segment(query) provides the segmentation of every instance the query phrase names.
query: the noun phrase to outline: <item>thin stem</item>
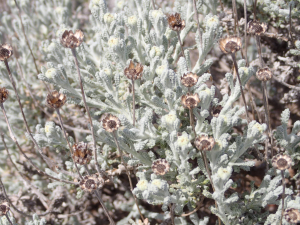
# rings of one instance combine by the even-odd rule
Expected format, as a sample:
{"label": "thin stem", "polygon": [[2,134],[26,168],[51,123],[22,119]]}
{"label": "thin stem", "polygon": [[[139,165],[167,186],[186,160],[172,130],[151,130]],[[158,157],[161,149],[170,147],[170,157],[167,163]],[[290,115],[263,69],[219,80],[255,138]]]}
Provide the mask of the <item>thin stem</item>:
{"label": "thin stem", "polygon": [[271,122],[269,106],[268,98],[268,94],[266,85],[266,81],[263,81],[263,90],[264,88],[263,92],[265,92],[265,96],[264,94],[265,100],[264,98],[265,113],[267,120],[266,118],[268,125],[268,130],[269,136],[271,140],[271,156],[272,158],[274,154],[273,149],[273,144],[274,142],[272,134]]}
{"label": "thin stem", "polygon": [[[15,4],[17,7],[19,11],[18,15],[20,19],[22,30],[26,43],[30,51],[30,53],[33,59],[35,67],[37,74],[39,74],[40,73],[37,66],[36,60],[34,56],[27,37],[23,23],[21,15],[21,10],[16,0],[14,0]],[[49,88],[45,82],[43,80],[43,82],[46,87],[48,91],[49,92],[50,92]]]}
{"label": "thin stem", "polygon": [[37,148],[43,159],[51,169],[53,166],[53,162],[51,162],[49,158],[44,155],[41,148],[39,146],[35,140],[32,135],[26,119],[25,115],[23,111],[23,107],[21,103],[20,98],[15,85],[15,82],[12,76],[8,63],[7,59],[5,59],[4,62],[9,75],[10,80],[12,84],[14,91],[16,95],[17,100],[21,111],[22,116],[27,132],[29,135],[31,139]]}
{"label": "thin stem", "polygon": [[76,67],[78,75],[81,91],[84,104],[86,112],[87,112],[91,128],[92,137],[93,141],[94,149],[94,154],[96,169],[97,170],[99,174],[103,174],[103,171],[101,171],[97,158],[97,153],[96,140],[95,135],[94,128],[93,124],[92,119],[89,108],[87,105],[86,101],[85,94],[83,87],[82,78],[81,80],[81,75],[79,67],[78,59],[77,58],[75,48],[71,49],[72,53],[73,54]]}
{"label": "thin stem", "polygon": [[154,10],[156,9],[155,6],[155,0],[152,0],[152,6]]}
{"label": "thin stem", "polygon": [[189,110],[190,124],[192,127],[195,137],[196,138],[195,124],[194,123],[193,112],[192,111],[193,109],[192,108],[190,109]]}
{"label": "thin stem", "polygon": [[245,111],[246,113],[247,123],[249,123],[249,119],[247,107],[245,98],[242,86],[242,83],[239,75],[238,68],[235,55],[233,52],[232,54],[231,54],[235,69],[239,82],[240,86],[240,89],[244,103]]}
{"label": "thin stem", "polygon": [[234,34],[240,36],[239,34],[238,21],[237,9],[236,5],[236,1],[234,0],[232,0],[233,12],[234,10],[233,14],[234,20]]}
{"label": "thin stem", "polygon": [[245,57],[246,65],[248,65],[247,50],[248,45],[247,36],[247,5],[246,0],[244,0],[244,18],[245,22],[244,27],[244,31],[245,47]]}
{"label": "thin stem", "polygon": [[[255,111],[256,111],[259,123],[262,123],[262,120],[260,115],[257,109],[257,107],[255,103],[256,102],[252,100],[254,99],[253,97],[250,85],[248,84],[246,84],[248,90],[249,90],[248,94],[249,92],[250,101]],[[255,121],[255,115],[253,111],[253,118]]]}
{"label": "thin stem", "polygon": [[[116,144],[118,150],[120,155],[121,161],[124,167],[125,167],[126,173],[127,174],[130,186],[131,192],[133,191],[133,187],[132,182],[129,171],[128,172],[127,164],[124,162],[123,157],[123,153],[119,146],[118,139],[117,141],[117,136],[115,132],[113,132],[112,135]],[[135,195],[132,193],[137,207],[140,215],[143,221],[144,221],[144,217],[141,212],[139,206],[138,202]]]}
{"label": "thin stem", "polygon": [[256,12],[257,0],[255,0],[253,10],[253,19],[256,20]]}
{"label": "thin stem", "polygon": [[132,89],[133,101],[132,105],[133,104],[132,108],[133,114],[133,126],[135,126],[135,92],[134,79],[132,79]]}
{"label": "thin stem", "polygon": [[264,62],[262,58],[262,53],[261,49],[260,36],[258,35],[256,35],[256,42],[258,50],[259,57],[261,69],[262,68],[264,67]]}
{"label": "thin stem", "polygon": [[282,221],[284,213],[284,206],[285,190],[285,183],[284,170],[281,170],[282,182],[283,189],[282,196],[282,208],[281,212],[280,225],[282,225]]}
{"label": "thin stem", "polygon": [[292,35],[292,17],[291,13],[292,9],[292,4],[290,4],[289,13],[289,32],[291,44],[294,48],[295,46],[294,39]]}
{"label": "thin stem", "polygon": [[170,212],[171,221],[171,225],[175,225],[174,218],[174,213],[172,204],[173,203],[169,204]]}
{"label": "thin stem", "polygon": [[7,214],[5,214],[6,217],[10,224],[13,225],[13,224]]}
{"label": "thin stem", "polygon": [[97,197],[97,198],[99,201],[104,210],[105,213],[109,220],[111,225],[115,225],[115,223],[112,217],[110,216],[108,211],[106,207],[105,206],[104,202],[103,202],[99,193],[98,194],[98,190],[95,190],[94,192]]}
{"label": "thin stem", "polygon": [[194,11],[196,15],[197,21],[197,26],[199,35],[199,39],[201,48],[202,48],[202,36],[200,28],[199,19],[197,8],[196,4],[196,0],[193,0],[194,10]]}
{"label": "thin stem", "polygon": [[[52,179],[57,181],[66,183],[70,184],[74,184],[76,185],[77,183],[69,181],[59,179],[47,174],[38,168],[32,161],[25,153],[20,146],[16,138],[14,139],[12,139],[17,146],[20,151],[23,155],[29,162],[37,171],[39,173],[42,175],[46,176]],[[0,105],[1,106],[4,116],[7,120],[6,122],[8,127],[10,127],[10,129],[11,129],[10,125],[8,121],[6,112],[4,109],[3,111],[4,107],[2,103]]]}
{"label": "thin stem", "polygon": [[180,45],[183,57],[185,58],[185,56],[182,42],[180,36],[180,31],[175,32],[177,33],[178,38]]}
{"label": "thin stem", "polygon": [[76,168],[77,172],[78,173],[80,178],[83,179],[82,175],[80,173],[77,165],[75,161],[74,162],[73,154],[73,150],[71,145],[67,137],[66,131],[65,131],[62,120],[61,115],[59,109],[56,109],[56,110],[59,120],[61,128],[63,131],[64,136],[67,142],[69,149],[70,149],[71,157]]}
{"label": "thin stem", "polygon": [[202,197],[198,203],[198,206],[193,210],[191,212],[185,213],[180,215],[180,217],[185,217],[190,215],[194,213],[202,207],[205,206],[201,203],[203,203],[204,197],[203,198]]}

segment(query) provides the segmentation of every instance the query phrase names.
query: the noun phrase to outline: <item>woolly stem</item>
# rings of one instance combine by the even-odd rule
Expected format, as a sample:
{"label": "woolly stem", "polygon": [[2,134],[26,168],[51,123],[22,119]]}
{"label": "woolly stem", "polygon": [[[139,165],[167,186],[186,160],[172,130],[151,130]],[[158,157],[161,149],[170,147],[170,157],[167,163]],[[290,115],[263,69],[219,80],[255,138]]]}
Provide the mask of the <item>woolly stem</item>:
{"label": "woolly stem", "polygon": [[92,136],[94,148],[94,154],[96,169],[99,174],[103,174],[105,172],[101,171],[97,158],[97,151],[95,134],[92,119],[89,108],[87,105],[86,101],[85,94],[83,87],[82,78],[81,80],[81,75],[79,67],[78,58],[77,60],[76,52],[74,48],[71,49],[74,58],[75,64],[77,70],[79,81],[80,86],[83,100],[86,112],[87,112],[90,124]]}
{"label": "woolly stem", "polygon": [[285,190],[285,183],[284,170],[281,170],[282,182],[283,189],[282,194],[282,207],[281,212],[280,225],[282,225],[282,221],[284,213],[284,206]]}
{"label": "woolly stem", "polygon": [[132,105],[133,103],[132,107],[133,121],[133,126],[135,126],[135,92],[134,79],[130,79],[132,80],[132,89],[133,101]]}
{"label": "woolly stem", "polygon": [[177,33],[178,38],[180,45],[183,57],[185,58],[183,46],[180,36],[180,31],[175,32]]}
{"label": "woolly stem", "polygon": [[231,54],[234,65],[238,80],[239,81],[240,89],[244,103],[245,110],[247,121],[247,123],[249,123],[249,119],[247,107],[245,98],[242,86],[242,84],[238,70],[238,68],[235,55],[233,52],[232,54]]}
{"label": "woolly stem", "polygon": [[198,12],[197,11],[196,0],[193,0],[194,9],[195,15],[196,13],[197,22],[197,26],[199,35],[199,39],[201,48],[202,48],[202,36],[200,28],[199,19]]}
{"label": "woolly stem", "polygon": [[[128,177],[129,182],[131,191],[132,192],[133,192],[133,188],[132,181],[130,175],[130,173],[127,167],[127,165],[124,161],[123,157],[123,153],[119,146],[118,139],[117,141],[117,136],[116,132],[113,132],[112,135],[116,144],[118,150],[120,155],[121,161],[125,168],[126,172],[126,173]],[[137,206],[139,213],[143,221],[144,221],[144,217],[141,212],[139,206],[138,202],[135,195],[132,193],[134,198],[136,206]]]}

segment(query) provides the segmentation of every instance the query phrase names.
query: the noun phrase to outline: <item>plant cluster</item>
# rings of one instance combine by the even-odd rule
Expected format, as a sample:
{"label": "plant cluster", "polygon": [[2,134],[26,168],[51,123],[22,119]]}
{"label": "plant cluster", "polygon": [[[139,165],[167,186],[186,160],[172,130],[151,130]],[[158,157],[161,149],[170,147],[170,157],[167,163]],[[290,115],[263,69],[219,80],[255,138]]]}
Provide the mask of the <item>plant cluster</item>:
{"label": "plant cluster", "polygon": [[[300,89],[292,75],[299,74],[298,58],[300,54],[299,28],[298,21],[300,5],[298,1],[285,2],[264,0],[260,2],[211,0],[177,0],[173,1],[141,0],[116,1],[113,6],[106,0],[76,1],[67,0],[51,1],[7,0],[0,11],[0,104],[2,111],[0,153],[0,225],[32,224],[132,224],[137,225],[160,224],[228,225],[277,224],[290,224],[300,222],[299,168],[300,152],[299,143],[300,121],[289,108],[292,101],[297,103]],[[283,87],[288,89],[281,100],[287,107],[274,120],[275,103],[269,100],[279,94]],[[272,50],[272,43],[277,41],[284,50]],[[259,170],[260,181],[251,178],[254,170]],[[253,96],[256,91],[263,95]]]}

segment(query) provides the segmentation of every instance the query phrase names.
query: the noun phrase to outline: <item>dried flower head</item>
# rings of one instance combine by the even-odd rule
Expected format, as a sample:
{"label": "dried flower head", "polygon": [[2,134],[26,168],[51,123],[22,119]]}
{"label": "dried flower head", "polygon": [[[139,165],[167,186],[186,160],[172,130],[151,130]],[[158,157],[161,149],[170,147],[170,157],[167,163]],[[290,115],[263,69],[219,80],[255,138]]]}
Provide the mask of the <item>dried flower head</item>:
{"label": "dried flower head", "polygon": [[213,106],[211,110],[211,115],[214,117],[218,117],[220,113],[223,108],[221,105],[216,105],[218,106]]}
{"label": "dried flower head", "polygon": [[4,103],[7,99],[9,94],[8,90],[5,88],[0,88],[0,103]]}
{"label": "dried flower head", "polygon": [[266,68],[262,68],[257,71],[256,74],[257,79],[261,80],[262,81],[267,81],[271,79],[272,78],[272,74],[271,70],[267,67]]}
{"label": "dried flower head", "polygon": [[67,48],[75,48],[79,46],[80,46],[83,41],[84,35],[82,31],[80,30],[76,30],[76,31],[74,34],[72,30],[66,30],[62,35],[60,41],[63,46]]}
{"label": "dried flower head", "polygon": [[194,144],[195,142],[195,145],[198,150],[207,151],[211,151],[213,148],[215,144],[215,141],[213,137],[208,137],[204,135],[203,135],[196,137]]}
{"label": "dried flower head", "polygon": [[3,61],[7,59],[12,55],[13,55],[12,47],[11,46],[7,44],[2,44],[4,45],[0,45],[0,61]]}
{"label": "dried flower head", "polygon": [[80,182],[80,186],[82,190],[89,192],[91,192],[99,188],[103,187],[103,186],[105,182],[103,178],[97,173],[96,174],[84,176],[82,180]]}
{"label": "dried flower head", "polygon": [[62,107],[66,102],[66,96],[63,94],[58,92],[58,91],[55,90],[53,91],[49,93],[48,93],[47,97],[46,102],[48,106],[48,107],[57,109]]}
{"label": "dried flower head", "polygon": [[166,161],[168,160],[163,159],[159,159],[155,161],[152,164],[152,169],[155,174],[160,175],[164,175],[168,172],[170,168],[170,164]]}
{"label": "dried flower head", "polygon": [[259,21],[255,20],[251,20],[253,21],[249,21],[247,25],[247,32],[251,34],[257,35],[261,35],[261,34],[266,32],[267,28],[267,25],[264,23],[259,23]]}
{"label": "dried flower head", "polygon": [[133,80],[135,80],[141,78],[143,70],[143,66],[139,63],[138,63],[135,65],[131,59],[129,66],[124,69],[124,73],[127,78]]}
{"label": "dried flower head", "polygon": [[199,78],[195,73],[189,72],[185,74],[181,77],[181,82],[184,86],[188,87],[192,87],[193,86],[197,83]]}
{"label": "dried flower head", "polygon": [[197,93],[193,95],[194,94],[187,93],[187,94],[182,96],[181,99],[181,103],[182,103],[184,107],[191,109],[191,108],[195,108],[200,102],[200,101],[199,97]]}
{"label": "dried flower head", "polygon": [[289,208],[285,210],[284,215],[285,218],[287,222],[293,223],[297,223],[300,222],[300,213],[298,209],[293,208]]}
{"label": "dried flower head", "polygon": [[278,155],[275,155],[272,159],[272,163],[273,167],[274,167],[280,170],[285,170],[290,168],[292,163],[292,160],[290,156],[286,155],[276,154]]}
{"label": "dried flower head", "polygon": [[107,116],[103,118],[102,123],[103,128],[108,132],[113,132],[117,130],[120,126],[120,121],[117,117],[110,114],[107,115]]}
{"label": "dried flower head", "polygon": [[180,31],[184,29],[185,27],[185,21],[181,19],[181,17],[179,13],[175,13],[174,15],[168,15],[168,23],[170,28],[175,31]]}
{"label": "dried flower head", "polygon": [[77,143],[73,145],[73,149],[74,151],[72,156],[74,160],[74,162],[80,164],[80,165],[84,165],[89,163],[92,157],[92,153],[91,149],[89,149],[87,144],[83,142],[79,142],[77,145]]}
{"label": "dried flower head", "polygon": [[234,53],[240,50],[242,46],[242,42],[240,37],[234,36],[228,36],[230,37],[225,37],[220,39],[219,42],[219,46],[220,48],[225,54]]}
{"label": "dried flower head", "polygon": [[0,216],[6,215],[9,210],[10,209],[9,204],[8,202],[2,202],[0,205]]}

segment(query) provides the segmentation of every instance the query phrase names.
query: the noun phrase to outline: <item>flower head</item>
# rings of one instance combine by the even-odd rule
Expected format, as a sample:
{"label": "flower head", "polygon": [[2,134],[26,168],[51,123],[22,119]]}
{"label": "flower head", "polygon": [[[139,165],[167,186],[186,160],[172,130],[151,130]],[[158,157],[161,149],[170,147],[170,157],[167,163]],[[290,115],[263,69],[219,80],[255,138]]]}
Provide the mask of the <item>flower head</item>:
{"label": "flower head", "polygon": [[105,182],[103,178],[97,173],[96,174],[90,175],[85,176],[80,182],[80,186],[82,190],[86,191],[91,192],[103,186]]}
{"label": "flower head", "polygon": [[203,135],[196,137],[194,144],[195,142],[195,145],[198,150],[207,151],[211,151],[213,148],[215,144],[215,141],[213,137],[208,137],[204,135]]}
{"label": "flower head", "polygon": [[285,210],[284,215],[284,216],[287,221],[287,222],[292,223],[296,223],[300,222],[300,213],[298,209],[290,208],[289,208]]}
{"label": "flower head", "polygon": [[211,115],[214,117],[218,117],[220,113],[223,108],[221,105],[216,105],[218,106],[213,106],[211,110]]}
{"label": "flower head", "polygon": [[267,25],[264,23],[259,23],[259,21],[255,20],[251,20],[253,21],[248,22],[247,27],[247,32],[251,34],[257,35],[261,35],[261,34],[266,32],[267,28]]}
{"label": "flower head", "polygon": [[164,175],[168,172],[170,168],[170,164],[166,161],[168,160],[163,159],[159,159],[155,161],[152,164],[152,169],[155,174],[160,175]]}
{"label": "flower head", "polygon": [[46,102],[48,106],[48,107],[57,109],[62,107],[66,102],[66,95],[63,94],[58,92],[58,91],[55,90],[53,91],[49,93],[48,93],[47,97]]}
{"label": "flower head", "polygon": [[267,67],[266,68],[262,68],[257,71],[256,74],[257,79],[261,80],[262,81],[267,81],[271,79],[272,78],[272,74],[271,70]]}
{"label": "flower head", "polygon": [[189,72],[185,74],[181,77],[181,82],[184,86],[188,87],[192,87],[193,86],[197,83],[199,78],[195,73]]}
{"label": "flower head", "polygon": [[9,93],[6,88],[2,87],[4,88],[0,88],[0,103],[3,103],[7,100]]}
{"label": "flower head", "polygon": [[0,45],[0,61],[2,61],[6,60],[12,55],[13,55],[12,47],[11,46],[7,44],[2,44],[4,45]]}
{"label": "flower head", "polygon": [[136,185],[138,189],[142,191],[146,190],[148,185],[148,181],[146,180],[141,180],[136,184],[138,185]]}
{"label": "flower head", "polygon": [[77,163],[81,165],[84,165],[89,163],[92,157],[92,153],[91,149],[89,149],[87,144],[83,142],[79,142],[78,144],[74,144],[73,147],[74,152],[73,153],[72,158],[73,158],[75,163]]}
{"label": "flower head", "polygon": [[10,209],[9,204],[8,202],[2,202],[0,205],[0,216],[6,215],[9,210]]}
{"label": "flower head", "polygon": [[195,108],[200,102],[200,101],[199,97],[197,93],[193,95],[194,94],[187,93],[187,94],[182,96],[181,99],[181,103],[182,103],[184,107],[191,109],[191,108]]}
{"label": "flower head", "polygon": [[290,168],[292,164],[292,160],[290,156],[286,155],[285,155],[278,154],[276,155],[272,158],[272,163],[273,167],[274,167],[280,170],[285,170]]}
{"label": "flower head", "polygon": [[232,167],[230,166],[225,167],[227,168],[221,167],[219,168],[217,172],[218,176],[223,180],[227,180],[231,175],[232,171]]}
{"label": "flower head", "polygon": [[102,121],[102,125],[104,129],[108,132],[113,132],[117,130],[120,126],[120,121],[117,117],[110,114],[109,114],[105,116]]}
{"label": "flower head", "polygon": [[79,46],[80,46],[83,41],[84,35],[82,31],[80,30],[76,30],[76,31],[74,34],[72,30],[65,30],[61,37],[60,41],[63,46],[67,48],[75,48]]}
{"label": "flower head", "polygon": [[168,23],[170,28],[175,31],[180,31],[184,29],[185,27],[185,21],[181,19],[181,17],[179,13],[175,13],[174,15],[168,15]]}
{"label": "flower head", "polygon": [[219,46],[220,48],[225,54],[234,53],[240,50],[242,45],[241,38],[236,36],[228,36],[230,37],[225,37],[220,39],[219,42]]}
{"label": "flower head", "polygon": [[135,80],[141,78],[143,70],[143,66],[139,63],[138,63],[135,65],[131,59],[129,66],[124,69],[124,73],[127,78],[133,80]]}

